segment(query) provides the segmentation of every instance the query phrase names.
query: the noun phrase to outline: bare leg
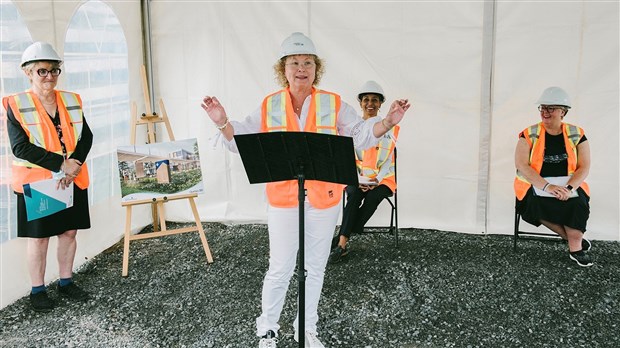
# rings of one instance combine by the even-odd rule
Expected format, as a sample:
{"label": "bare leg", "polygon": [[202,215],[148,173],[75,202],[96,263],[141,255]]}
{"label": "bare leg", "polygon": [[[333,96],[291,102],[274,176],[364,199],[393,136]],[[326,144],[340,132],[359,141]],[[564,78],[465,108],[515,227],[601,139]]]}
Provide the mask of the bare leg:
{"label": "bare leg", "polygon": [[27,256],[28,266],[32,287],[37,286],[44,285],[44,278],[46,266],[47,251],[49,242],[49,238],[29,238],[27,246]]}
{"label": "bare leg", "polygon": [[582,250],[582,246],[583,232],[579,230],[564,226],[567,236],[569,248],[570,251],[573,252],[577,251]]}
{"label": "bare leg", "polygon": [[58,236],[58,241],[57,256],[59,267],[60,278],[71,278],[73,274],[73,264],[77,246],[76,237],[77,230],[69,230]]}
{"label": "bare leg", "polygon": [[559,235],[562,239],[567,240],[568,238],[565,226],[553,223],[543,220],[541,220],[541,223],[549,229]]}
{"label": "bare leg", "polygon": [[338,245],[339,246],[343,249],[345,249],[347,243],[349,238],[343,235],[340,235],[340,237]]}
{"label": "bare leg", "polygon": [[563,239],[568,241],[569,251],[572,252],[582,250],[582,244],[583,232],[569,227],[553,223],[547,221],[541,220],[541,223],[552,231],[556,233]]}

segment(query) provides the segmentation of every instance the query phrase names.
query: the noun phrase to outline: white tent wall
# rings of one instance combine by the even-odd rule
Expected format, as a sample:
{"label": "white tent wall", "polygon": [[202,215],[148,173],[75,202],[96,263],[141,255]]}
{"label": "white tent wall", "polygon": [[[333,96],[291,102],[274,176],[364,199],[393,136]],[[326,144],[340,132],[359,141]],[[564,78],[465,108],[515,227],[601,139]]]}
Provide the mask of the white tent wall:
{"label": "white tent wall", "polygon": [[[512,183],[514,176],[514,150],[518,131],[539,120],[535,102],[544,88],[555,84],[567,89],[576,103],[566,120],[582,126],[592,140],[593,162],[589,179],[593,192],[590,238],[619,240],[618,140],[609,133],[618,131],[618,2],[573,2],[474,2],[466,1],[444,2],[245,2],[241,3],[152,1],[153,54],[156,92],[165,99],[177,138],[199,138],[207,194],[198,199],[203,220],[265,222],[266,204],[262,185],[249,185],[239,156],[211,143],[217,132],[199,105],[203,95],[217,95],[232,120],[240,120],[260,105],[263,97],[279,88],[274,81],[272,67],[278,57],[279,43],[294,30],[310,34],[327,67],[320,88],[340,93],[345,101],[357,108],[356,91],[366,79],[374,79],[384,86],[389,102],[396,98],[409,98],[413,105],[403,122],[399,139],[399,223],[401,227],[419,227],[471,233],[512,233],[514,206]],[[369,224],[386,223],[390,210],[380,208]],[[182,208],[169,213],[170,218],[189,219],[189,212]]]}
{"label": "white tent wall", "polygon": [[[265,221],[265,202],[262,185],[250,185],[247,181],[239,156],[211,146],[208,138],[218,133],[199,106],[204,94],[216,95],[224,104],[231,119],[240,120],[260,105],[263,97],[278,88],[274,81],[272,65],[277,61],[280,42],[294,30],[310,33],[321,57],[326,60],[326,73],[320,87],[341,93],[346,101],[358,109],[355,91],[368,79],[380,81],[389,99],[409,97],[413,103],[413,109],[403,121],[399,141],[400,221],[402,225],[475,232],[483,232],[475,223],[478,162],[478,141],[465,142],[455,137],[443,137],[439,142],[432,130],[443,134],[463,130],[476,139],[479,120],[481,48],[483,3],[458,4],[400,3],[377,4],[335,3],[183,3],[183,14],[175,12],[178,3],[153,1],[153,54],[157,75],[155,87],[165,100],[177,138],[197,137],[200,142],[207,194],[199,199],[203,220],[235,220],[231,217],[245,216],[245,220]],[[427,200],[460,202],[458,209],[439,209]],[[176,85],[179,79],[186,79],[187,92]],[[439,161],[433,159],[435,151],[443,151]],[[438,149],[413,144],[438,144]],[[436,25],[440,20],[448,25]],[[390,217],[378,216],[385,221]]]}
{"label": "white tent wall", "polygon": [[[83,1],[16,1],[14,2],[30,32],[34,41],[46,41],[52,43],[62,57],[65,35],[71,18]],[[78,246],[74,267],[78,267],[121,239],[124,231],[125,213],[120,204],[120,197],[112,197],[106,201],[99,202],[90,207],[92,228],[78,233],[77,240]],[[16,238],[0,244],[0,309],[29,293],[31,284],[26,262],[26,239]],[[129,51],[130,81],[131,98],[137,101],[143,107],[140,75],[139,74],[142,63],[142,42],[140,4],[135,2],[104,2],[113,10],[124,29]],[[52,238],[48,249],[46,275],[45,281],[48,282],[58,278],[58,269],[56,259],[56,238]],[[142,209],[135,209],[132,226],[135,231],[149,223],[150,208],[146,207]],[[58,88],[72,90],[61,75]],[[121,274],[121,265],[119,261],[119,278]]]}

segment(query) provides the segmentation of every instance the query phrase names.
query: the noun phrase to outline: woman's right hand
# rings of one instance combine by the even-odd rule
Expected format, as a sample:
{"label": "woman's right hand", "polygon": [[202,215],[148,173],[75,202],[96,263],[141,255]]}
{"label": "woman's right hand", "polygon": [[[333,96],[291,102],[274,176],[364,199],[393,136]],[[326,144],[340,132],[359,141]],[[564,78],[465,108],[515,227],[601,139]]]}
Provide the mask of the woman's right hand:
{"label": "woman's right hand", "polygon": [[80,172],[82,163],[78,160],[73,158],[69,158],[65,160],[64,160],[62,166],[61,164],[61,169],[65,174],[67,176],[72,178],[73,180]]}
{"label": "woman's right hand", "polygon": [[225,111],[223,107],[215,96],[211,97],[206,95],[203,99],[201,106],[207,113],[210,119],[214,122],[216,126],[223,126],[227,121],[227,116]]}

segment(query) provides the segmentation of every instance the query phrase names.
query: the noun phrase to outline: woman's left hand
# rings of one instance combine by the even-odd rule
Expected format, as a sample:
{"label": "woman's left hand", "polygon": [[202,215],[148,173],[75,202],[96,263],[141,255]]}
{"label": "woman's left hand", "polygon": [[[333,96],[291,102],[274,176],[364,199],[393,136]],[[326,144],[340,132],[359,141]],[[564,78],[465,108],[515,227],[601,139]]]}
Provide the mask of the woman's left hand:
{"label": "woman's left hand", "polygon": [[58,181],[56,187],[57,190],[60,189],[64,190],[69,187],[72,182],[73,182],[73,178],[68,176],[66,176]]}
{"label": "woman's left hand", "polygon": [[571,194],[571,191],[565,187],[551,184],[547,189],[546,191],[550,193],[556,198],[561,201],[565,201],[569,199]]}
{"label": "woman's left hand", "polygon": [[392,127],[396,125],[401,121],[404,116],[405,112],[409,109],[411,105],[408,101],[408,99],[398,99],[391,104],[390,109],[384,120],[388,123],[388,126]]}

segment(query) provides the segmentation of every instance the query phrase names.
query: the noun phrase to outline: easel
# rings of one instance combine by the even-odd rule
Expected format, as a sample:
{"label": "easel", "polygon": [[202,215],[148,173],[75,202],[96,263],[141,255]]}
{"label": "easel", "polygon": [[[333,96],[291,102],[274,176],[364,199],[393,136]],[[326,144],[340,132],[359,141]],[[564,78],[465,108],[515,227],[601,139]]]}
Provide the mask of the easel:
{"label": "easel", "polygon": [[[128,274],[129,260],[129,251],[130,241],[157,237],[188,232],[198,232],[207,258],[207,263],[212,263],[213,259],[196,206],[194,199],[198,196],[195,192],[190,194],[180,194],[169,197],[163,197],[133,201],[129,202],[124,202],[120,205],[126,207],[126,219],[124,241],[123,263],[122,276],[126,277]],[[135,144],[136,138],[136,126],[147,124],[148,143],[156,143],[155,130],[155,124],[162,122],[164,123],[168,132],[170,140],[174,141],[174,137],[165,109],[162,99],[158,100],[162,116],[158,116],[151,109],[145,66],[142,66],[142,74],[143,90],[144,94],[146,111],[138,121],[137,116],[137,107],[135,102],[132,102],[131,109],[132,127],[131,144]],[[193,213],[195,225],[187,227],[168,230],[166,226],[164,203],[181,199],[188,199],[190,205]],[[153,233],[131,235],[131,225],[132,209],[134,205],[151,204],[151,209],[153,221],[153,229]]]}

